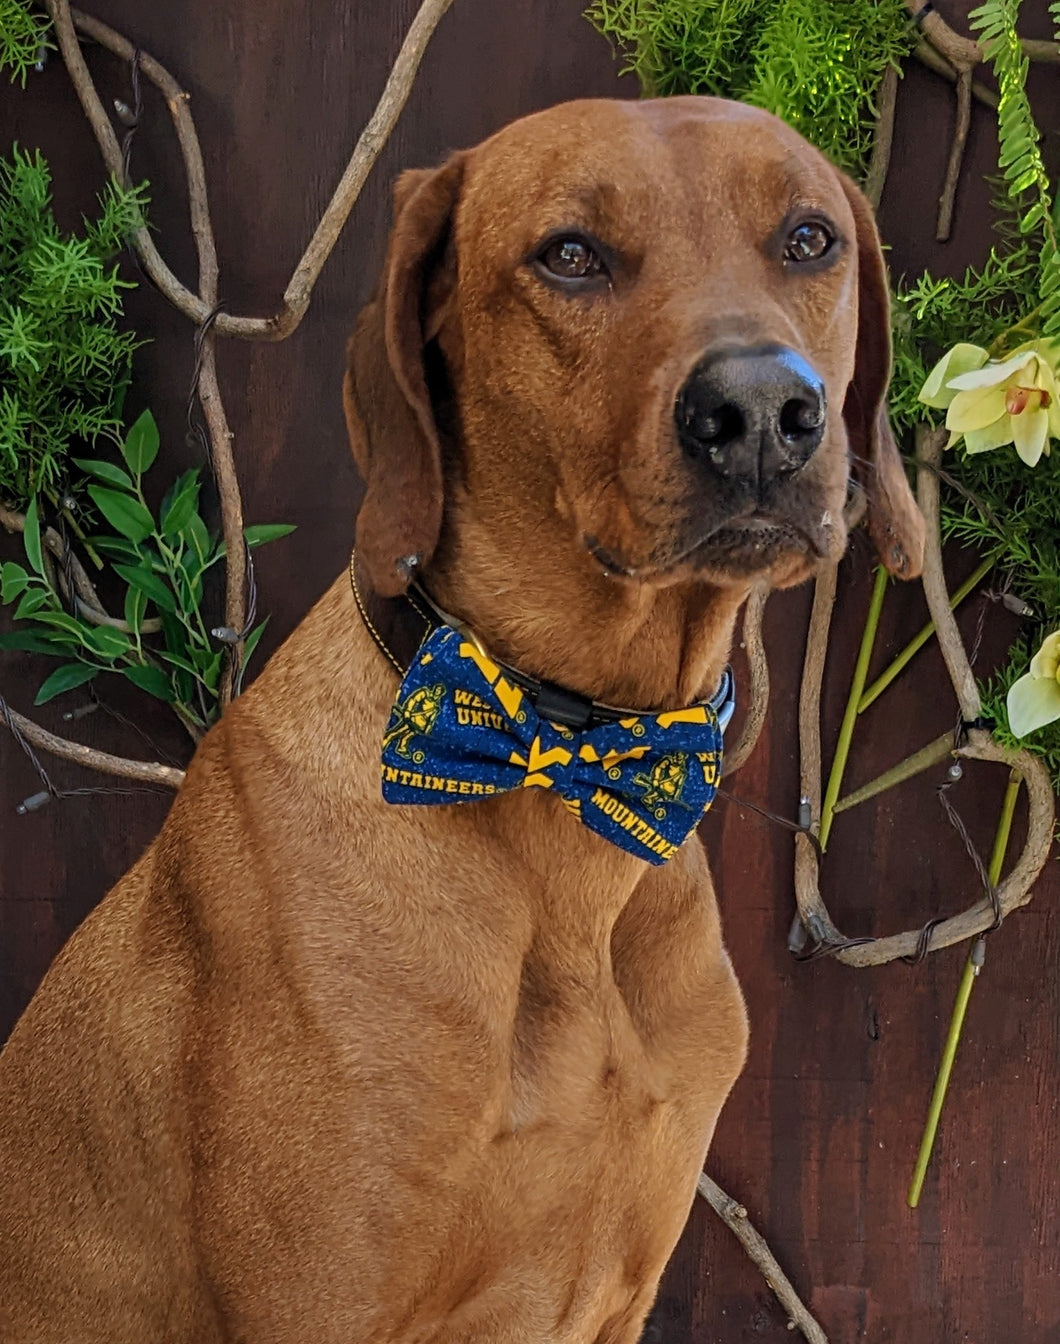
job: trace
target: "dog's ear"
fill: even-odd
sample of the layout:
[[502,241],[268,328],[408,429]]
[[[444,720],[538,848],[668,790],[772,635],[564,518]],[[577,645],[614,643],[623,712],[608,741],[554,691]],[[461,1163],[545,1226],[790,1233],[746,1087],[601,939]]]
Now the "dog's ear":
[[843,411],[853,463],[853,474],[867,497],[867,526],[882,564],[891,573],[906,579],[918,577],[922,567],[924,544],[924,520],[911,491],[889,421],[886,397],[891,374],[891,347],[888,279],[882,251],[870,205],[859,189],[841,174],[842,183],[855,218],[858,255],[858,309],[855,370],[846,395]]
[[424,345],[436,334],[455,285],[455,260],[447,246],[451,219],[463,176],[463,155],[454,155],[438,170],[409,170],[398,179],[394,192],[394,221],[378,293],[362,312],[349,342],[343,401],[354,457],[367,489],[357,522],[357,550],[374,588],[390,597],[405,590],[417,568],[429,561],[437,543],[442,520],[443,484],[440,444],[424,368]]

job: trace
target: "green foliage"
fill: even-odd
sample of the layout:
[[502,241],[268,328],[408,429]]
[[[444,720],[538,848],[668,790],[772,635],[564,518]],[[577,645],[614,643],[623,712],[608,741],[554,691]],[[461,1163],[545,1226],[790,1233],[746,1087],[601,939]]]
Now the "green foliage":
[[[1019,233],[1026,235],[1036,233],[1040,238],[1038,289],[1040,331],[1044,336],[1060,336],[1060,256],[1053,216],[1052,192],[1039,147],[1040,135],[1025,88],[1029,63],[1024,56],[1015,24],[1022,0],[989,0],[969,15],[969,24],[980,36],[994,68],[999,90],[998,124],[999,162],[1013,208],[1017,211]],[[1056,19],[1060,6],[1054,5],[1051,11]]]
[[813,0],[595,0],[588,13],[592,22],[621,46],[646,91],[654,95],[696,93],[741,99],[783,117],[845,170],[859,176],[865,171],[871,151],[877,89],[888,65],[896,64],[913,46],[911,27],[902,0],[838,0],[825,7]]
[[1024,239],[1012,248],[994,247],[982,269],[969,269],[961,279],[937,278],[925,272],[917,281],[899,284],[892,300],[894,367],[890,392],[891,418],[897,430],[910,432],[919,421],[940,425],[945,413],[930,409],[918,400],[918,393],[935,362],[958,341],[968,341],[991,349],[1000,357],[1036,333],[1023,319],[1036,302],[1038,271],[1036,250]]
[[24,87],[27,76],[39,59],[42,47],[51,47],[48,37],[51,26],[46,14],[33,8],[22,0],[0,0],[0,69],[7,71],[11,79]]
[[[111,530],[91,539],[96,550],[108,559],[123,588],[123,620],[116,625],[90,620],[83,603],[71,605],[64,596],[42,540],[37,500],[28,506],[23,537],[26,565],[9,562],[0,569],[0,601],[13,607],[14,631],[0,636],[0,649],[16,649],[50,655],[64,661],[42,684],[35,703],[41,704],[104,673],[121,675],[145,692],[170,704],[184,723],[198,733],[219,716],[218,694],[225,653],[206,628],[202,611],[205,575],[225,557],[224,543],[207,528],[199,510],[200,483],[197,469],[183,473],[169,488],[156,514],[151,509],[143,491],[143,478],[156,460],[160,438],[151,412],[143,412],[120,444],[124,465],[82,458],[76,464],[92,482],[87,491]],[[246,530],[247,545],[256,546],[289,534],[291,526],[261,525]],[[248,660],[264,629],[264,622],[247,638],[244,662]]]
[[141,222],[145,199],[144,187],[126,192],[111,184],[100,198],[100,216],[86,223],[82,237],[63,237],[51,211],[49,168],[39,152],[24,153],[15,146],[9,159],[0,159],[0,498],[21,508],[40,490],[53,497],[65,481],[71,447],[120,438],[120,407],[137,341],[133,334],[119,329],[123,291],[131,286],[119,279],[113,259],[130,231]]

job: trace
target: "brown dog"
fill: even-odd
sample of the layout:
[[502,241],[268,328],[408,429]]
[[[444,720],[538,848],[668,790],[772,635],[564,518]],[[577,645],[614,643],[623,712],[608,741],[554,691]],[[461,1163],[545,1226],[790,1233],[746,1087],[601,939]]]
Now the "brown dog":
[[[159,838],[66,946],[12,1037],[0,1065],[0,1336],[5,1344],[543,1344],[634,1344],[688,1210],[715,1119],[745,1055],[745,1012],[722,941],[705,855],[693,836],[664,867],[653,867],[588,830],[542,788],[446,807],[387,806],[380,797],[378,752],[399,679],[369,631],[344,574],[202,745]],[[601,701],[658,711],[709,696],[723,671],[735,615],[753,580],[792,584],[844,550],[850,472],[867,494],[870,528],[887,567],[908,576],[918,570],[922,531],[884,415],[889,352],[885,268],[863,197],[797,135],[764,113],[711,99],[571,104],[523,120],[437,169],[403,176],[382,288],[357,325],[345,392],[351,435],[368,491],[358,524],[362,603],[398,642],[410,573],[509,665]]]

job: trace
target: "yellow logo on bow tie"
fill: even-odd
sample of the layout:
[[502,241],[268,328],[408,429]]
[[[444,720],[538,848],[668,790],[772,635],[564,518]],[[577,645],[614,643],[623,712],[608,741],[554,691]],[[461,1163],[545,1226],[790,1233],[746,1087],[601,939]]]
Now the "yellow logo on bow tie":
[[541,748],[539,735],[531,744],[528,757],[524,757],[516,752],[511,753],[509,761],[524,768],[527,772],[521,787],[538,787],[549,788],[553,786],[554,780],[542,771],[553,765],[568,765],[572,758],[572,752],[558,746],[545,752]]
[[642,797],[644,804],[651,809],[659,821],[667,816],[667,806],[679,803],[687,780],[688,760],[686,753],[677,752],[662,756],[652,768],[649,774],[637,774],[632,781],[644,790]]
[[585,743],[579,749],[579,758],[591,764],[599,763],[612,780],[618,780],[621,776],[621,771],[617,768],[623,761],[640,759],[651,750],[650,746],[646,745],[631,748],[622,752],[613,750],[606,752],[602,758],[591,744]]
[[459,646],[459,656],[472,660],[489,684],[508,715],[517,721],[522,722],[520,714],[523,697],[522,692],[507,681],[501,673],[500,668],[477,647],[469,641],[462,641]]
[[445,686],[439,683],[431,687],[421,687],[414,691],[404,700],[397,703],[393,712],[395,721],[385,734],[383,744],[384,751],[392,743],[397,754],[418,764],[424,762],[425,754],[422,750],[411,750],[411,743],[415,737],[429,735],[433,730],[445,696]]

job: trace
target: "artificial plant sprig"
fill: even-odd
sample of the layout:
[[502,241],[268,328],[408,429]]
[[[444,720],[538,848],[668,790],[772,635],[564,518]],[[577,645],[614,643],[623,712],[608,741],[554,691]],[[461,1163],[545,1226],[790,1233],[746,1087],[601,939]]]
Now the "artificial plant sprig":
[[51,210],[50,169],[39,152],[25,153],[16,146],[0,162],[0,500],[21,508],[42,491],[54,502],[67,480],[69,454],[73,446],[120,440],[122,400],[138,338],[121,327],[122,299],[130,284],[119,277],[115,258],[146,202],[145,187],[126,192],[112,184],[101,194],[99,216],[86,222],[81,237],[62,234]]
[[[1060,265],[1051,186],[1040,150],[1040,134],[1026,90],[1028,64],[1016,27],[1022,0],[989,0],[969,14],[969,24],[981,37],[986,55],[991,60],[998,83],[999,97],[998,117],[999,163],[1013,205],[1017,208],[1019,233],[1040,235],[1038,287],[1040,331],[1044,337],[1060,336]],[[1057,5],[1052,6],[1054,22],[1058,20]]]
[[40,63],[44,52],[53,46],[49,39],[50,25],[46,15],[20,0],[0,0],[0,70],[6,71],[11,79],[24,87],[28,73]]
[[[156,514],[149,506],[142,482],[159,454],[159,434],[152,414],[145,410],[121,442],[123,466],[105,460],[77,459],[76,464],[91,482],[86,493],[111,530],[93,538],[94,545],[109,560],[124,589],[123,621],[101,624],[70,601],[46,552],[36,499],[27,508],[22,531],[27,566],[8,561],[0,571],[0,601],[11,606],[16,630],[0,636],[0,649],[17,649],[65,659],[42,684],[35,703],[40,704],[109,672],[119,674],[145,692],[167,702],[196,739],[217,718],[224,649],[208,631],[203,615],[204,577],[226,555],[223,541],[209,530],[199,511],[199,471],[188,470],[169,487]],[[245,529],[246,545],[253,547],[289,534],[290,525],[261,525]],[[250,657],[266,625],[262,622],[246,637],[244,661]]]
[[837,0],[825,7],[813,0],[595,0],[587,12],[592,22],[621,47],[646,91],[655,96],[696,93],[741,99],[779,115],[814,142],[841,167],[859,176],[866,170],[871,152],[876,116],[876,97],[885,71],[896,66],[915,46],[915,33],[900,0]]

